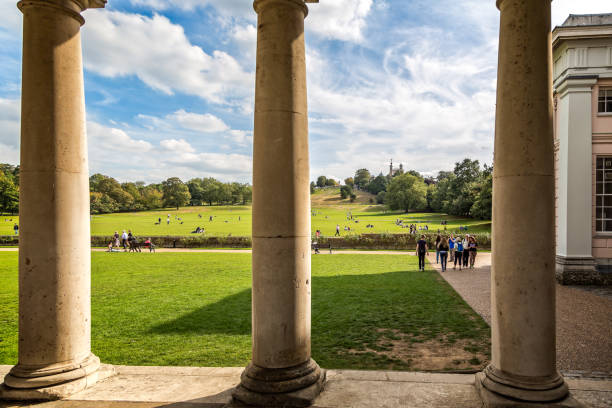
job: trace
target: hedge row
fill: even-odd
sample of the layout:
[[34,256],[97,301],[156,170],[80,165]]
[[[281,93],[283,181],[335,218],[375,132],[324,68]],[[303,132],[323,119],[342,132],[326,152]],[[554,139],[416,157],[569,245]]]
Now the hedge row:
[[[359,235],[348,235],[340,237],[320,237],[317,244],[323,248],[327,248],[331,244],[332,248],[341,249],[374,249],[397,250],[414,250],[416,246],[416,241],[421,234],[416,235],[404,234],[363,234]],[[200,235],[192,236],[151,236],[152,241],[157,247],[170,248],[251,248],[252,244],[251,237],[230,236],[224,237],[212,237]],[[480,249],[490,249],[491,245],[490,234],[486,233],[470,234],[476,237]],[[112,238],[109,236],[91,236],[91,244],[95,247],[106,247]],[[0,236],[0,245],[18,245],[18,237],[12,236]],[[433,249],[437,233],[425,234],[429,247]]]

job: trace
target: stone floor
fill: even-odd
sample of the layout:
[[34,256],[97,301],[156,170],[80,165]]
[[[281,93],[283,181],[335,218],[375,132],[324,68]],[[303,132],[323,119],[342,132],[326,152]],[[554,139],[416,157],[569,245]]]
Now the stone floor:
[[[579,371],[592,376],[604,375],[612,378],[612,287],[599,287],[565,286],[557,284],[556,310],[557,318],[557,366],[563,373]],[[490,278],[491,274],[491,253],[478,253],[476,260],[476,269],[453,270],[449,262],[446,272],[440,274],[482,318],[490,324],[491,320]],[[440,272],[440,265],[435,264],[435,253],[430,253],[429,260],[431,265]]]
[[[29,405],[0,401],[0,408],[34,407],[41,408],[207,408],[228,406],[231,390],[238,382],[243,368],[169,367],[151,367],[103,366],[107,370],[115,370],[115,375],[66,400]],[[445,374],[378,371],[328,370],[325,390],[316,401],[314,408],[380,408],[403,407],[407,408],[446,407],[476,408],[481,406],[474,384],[474,374]],[[567,378],[573,396],[588,407],[599,408],[612,407],[612,380],[583,378]],[[4,375],[10,367],[0,365],[0,376]]]

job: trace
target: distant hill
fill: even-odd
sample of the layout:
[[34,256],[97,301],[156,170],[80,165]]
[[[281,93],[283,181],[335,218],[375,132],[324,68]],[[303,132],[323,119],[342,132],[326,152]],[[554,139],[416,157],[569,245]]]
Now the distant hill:
[[315,193],[311,195],[311,206],[313,207],[345,205],[369,205],[376,204],[376,198],[373,194],[355,189],[354,192],[356,199],[352,204],[349,198],[345,199],[341,199],[340,194],[340,187],[325,187],[323,188],[316,188]]

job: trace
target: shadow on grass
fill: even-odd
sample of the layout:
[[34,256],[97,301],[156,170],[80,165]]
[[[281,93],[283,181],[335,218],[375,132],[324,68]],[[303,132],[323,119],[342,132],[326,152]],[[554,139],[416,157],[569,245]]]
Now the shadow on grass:
[[251,333],[251,289],[246,289],[234,294],[226,297],[219,301],[198,309],[172,320],[153,327],[148,331],[151,333],[161,334],[184,333],[215,334],[243,335]]
[[[474,338],[482,336],[489,328],[465,303],[453,289],[434,272],[395,272],[385,273],[313,277],[312,316],[313,351],[318,348],[333,348],[374,347],[381,335],[380,330],[398,330],[403,333],[431,338],[444,334],[451,334],[460,338]],[[246,289],[213,303],[151,328],[148,332],[159,334],[184,333],[246,335],[251,334],[251,289]]]

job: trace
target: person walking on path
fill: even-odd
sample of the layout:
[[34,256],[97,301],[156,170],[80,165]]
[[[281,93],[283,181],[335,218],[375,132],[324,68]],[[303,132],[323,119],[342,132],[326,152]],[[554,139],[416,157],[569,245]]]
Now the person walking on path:
[[18,235],[19,228],[17,223],[15,223],[13,228],[14,230],[14,234],[17,235]]
[[449,239],[448,240],[450,257],[449,261],[452,262],[454,261],[455,255],[455,240],[453,234],[451,234]]
[[120,244],[120,236],[116,230],[113,236],[114,246],[118,248],[119,248]]
[[442,237],[442,239],[440,242],[438,249],[440,254],[440,258],[441,268],[442,272],[446,271],[448,253],[449,249],[449,245],[448,242],[449,242],[446,237]]
[[436,238],[435,244],[436,248],[435,247],[436,253],[436,264],[440,263],[439,262],[439,245],[441,241],[441,236],[438,234]]
[[340,228],[339,224],[337,224],[336,229],[335,237],[336,236],[340,236]]
[[456,269],[457,263],[459,266],[460,271],[462,268],[463,255],[464,249],[463,242],[460,237],[457,237],[456,243],[455,246],[455,257],[454,262],[453,269]]
[[463,256],[463,266],[464,268],[468,268],[468,263],[470,254],[469,249],[469,238],[470,238],[469,234],[466,234],[465,238],[463,241],[463,249],[464,247]]
[[470,268],[474,268],[475,260],[477,253],[477,244],[476,239],[472,236],[470,236],[469,241],[469,258]]
[[124,229],[121,236],[121,243],[123,247],[125,253],[127,251],[128,237],[128,235]]
[[419,270],[424,271],[425,269],[425,257],[428,252],[427,242],[425,240],[425,235],[421,235],[420,239],[417,243],[417,253],[419,261]]

